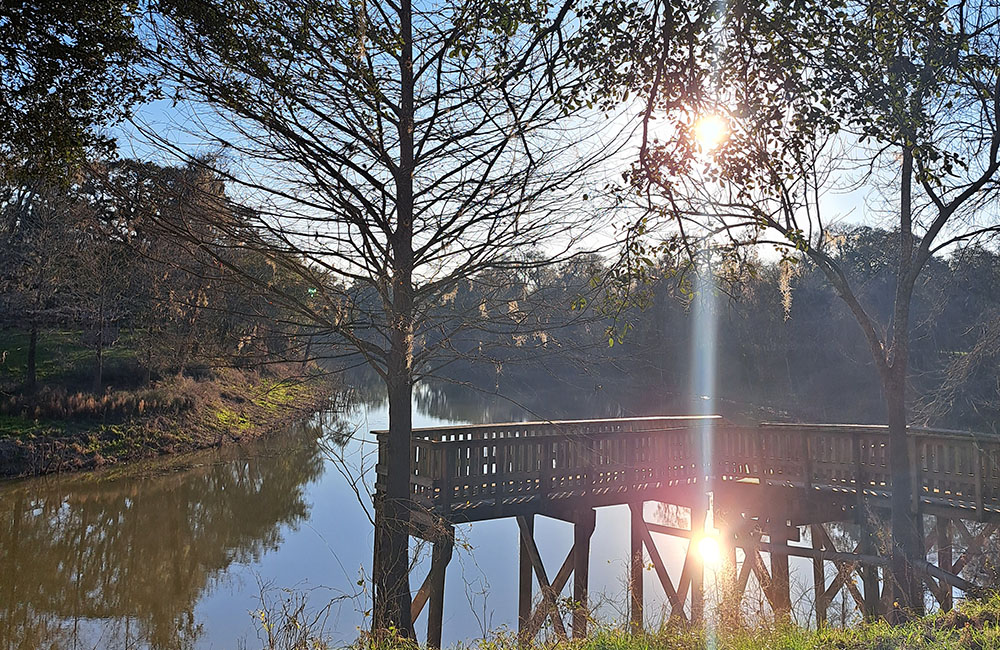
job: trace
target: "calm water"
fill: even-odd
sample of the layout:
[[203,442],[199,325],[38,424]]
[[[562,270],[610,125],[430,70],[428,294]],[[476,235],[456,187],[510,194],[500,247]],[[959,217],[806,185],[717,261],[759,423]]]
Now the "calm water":
[[[311,612],[330,604],[324,628],[335,643],[351,643],[366,623],[371,600],[363,585],[371,567],[370,470],[375,460],[369,431],[387,426],[387,409],[379,402],[355,409],[338,419],[324,418],[253,445],[180,457],[116,471],[0,483],[0,648],[260,648],[259,610],[276,608],[283,600],[305,598]],[[499,626],[516,627],[517,528],[512,519],[460,526],[458,547],[447,574],[443,643],[472,640]],[[591,550],[591,599],[602,618],[612,621],[626,617],[625,580],[629,525],[626,507],[600,508]],[[423,391],[416,403],[414,426],[432,426],[440,423],[521,419],[526,415],[508,404],[448,397],[441,392]],[[572,544],[570,525],[538,517],[535,533],[551,576]],[[662,593],[652,572],[646,572],[647,618],[657,621],[663,608]],[[663,537],[657,542],[673,576],[679,574],[684,543]],[[426,561],[411,580],[415,591],[423,577]],[[647,519],[670,518],[648,505]],[[333,441],[345,433],[354,433],[342,446]],[[581,416],[609,414],[605,408]],[[418,626],[422,638],[426,623],[423,617]]]

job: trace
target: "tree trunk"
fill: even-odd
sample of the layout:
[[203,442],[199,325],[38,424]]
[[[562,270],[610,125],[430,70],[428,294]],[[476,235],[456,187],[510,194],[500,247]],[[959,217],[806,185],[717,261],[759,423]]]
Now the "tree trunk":
[[891,552],[891,571],[895,589],[893,616],[896,622],[912,614],[923,614],[923,590],[919,577],[915,573],[913,563],[922,557],[922,542],[918,534],[917,517],[911,510],[914,487],[911,480],[911,467],[915,459],[910,458],[906,428],[905,373],[894,367],[887,378],[885,387],[888,412],[890,465],[892,469],[891,520],[892,545]]
[[28,393],[33,393],[37,386],[37,352],[38,330],[37,324],[33,323],[30,330],[29,343],[27,355],[27,365],[25,385]]
[[103,377],[103,356],[105,324],[104,311],[104,298],[103,292],[99,304],[97,319],[97,328],[95,346],[95,363],[93,375],[92,391],[96,394],[101,392]]
[[411,595],[409,583],[409,499],[411,408],[412,387],[409,378],[395,378],[389,385],[389,433],[383,461],[387,473],[384,477],[385,489],[377,505],[376,522],[377,527],[374,575],[375,583],[375,630],[382,633],[394,629],[400,636],[412,638],[413,632],[410,617]]
[[896,276],[896,286],[888,356],[883,372],[883,376],[889,431],[889,451],[892,480],[891,507],[891,570],[895,591],[892,619],[898,621],[910,615],[923,613],[923,594],[922,583],[914,571],[913,563],[923,559],[923,540],[918,528],[919,516],[912,511],[914,492],[919,486],[912,485],[911,470],[916,459],[910,457],[907,432],[906,383],[908,372],[910,307],[916,271],[913,258],[914,238],[912,232],[912,203],[913,161],[912,150],[904,145],[901,155],[902,161],[900,195],[900,256]]
[[411,594],[408,580],[409,558],[408,552],[411,458],[414,301],[413,273],[414,261],[413,243],[414,104],[412,13],[410,0],[402,0],[399,7],[401,47],[399,62],[401,97],[398,127],[399,147],[399,165],[394,178],[396,189],[396,228],[389,239],[392,251],[391,304],[386,310],[391,334],[386,379],[389,403],[389,430],[385,462],[385,491],[380,507],[382,517],[376,521],[375,612],[375,630],[378,634],[393,628],[401,637],[413,638],[414,634],[410,616]]
[[151,381],[153,346],[153,341],[152,326],[148,324],[146,331],[146,358],[144,372],[144,385],[148,386]]
[[103,380],[103,327],[101,327],[97,335],[97,340],[95,346],[95,362],[92,383],[92,392],[97,393],[101,392]]

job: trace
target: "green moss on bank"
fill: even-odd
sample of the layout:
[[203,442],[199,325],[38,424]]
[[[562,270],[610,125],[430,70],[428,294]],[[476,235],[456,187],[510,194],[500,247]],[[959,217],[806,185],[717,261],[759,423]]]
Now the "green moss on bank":
[[54,389],[23,399],[10,398],[2,405],[8,413],[0,416],[0,478],[90,469],[172,453],[185,452],[259,437],[329,407],[335,391],[330,381],[317,377],[301,377],[297,366],[273,367],[267,374],[232,370],[216,371],[209,379],[169,378],[142,389],[113,391],[97,396]]

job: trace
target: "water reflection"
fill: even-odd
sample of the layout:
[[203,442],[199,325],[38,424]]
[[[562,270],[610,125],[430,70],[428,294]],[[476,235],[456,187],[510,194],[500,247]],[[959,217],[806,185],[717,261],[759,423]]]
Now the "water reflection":
[[[15,482],[0,487],[0,648],[32,648],[121,647],[186,648],[195,646],[204,629],[193,614],[197,601],[231,563],[253,561],[281,544],[283,527],[293,527],[309,516],[303,488],[323,472],[316,425],[298,427],[283,439],[274,439],[244,448],[199,454],[117,474],[85,475]],[[268,453],[269,446],[281,453]]]
[[[121,471],[0,483],[0,648],[221,648],[258,647],[252,611],[260,606],[257,580],[308,594],[317,608],[335,600],[327,630],[335,643],[349,644],[368,623],[369,595],[356,583],[370,572],[372,530],[368,511],[374,448],[368,431],[387,427],[387,411],[379,382],[353,381],[355,406],[337,422],[323,422],[247,446],[157,462]],[[415,425],[557,418],[647,415],[682,411],[669,395],[633,392],[623,386],[574,387],[563,384],[500,387],[505,399],[486,391],[445,382],[421,385],[415,394]],[[448,572],[445,603],[445,645],[468,641],[497,626],[516,626],[517,528],[512,518],[459,527],[463,542]],[[623,580],[629,552],[627,508],[600,509],[591,560],[592,601],[602,621],[623,620]],[[540,517],[535,526],[545,563],[561,562],[573,539],[568,524]],[[673,575],[680,571],[683,548],[666,539],[661,552]],[[357,435],[335,455],[319,438]],[[647,572],[648,613],[657,613],[655,574]],[[670,524],[678,514],[650,506],[648,516]],[[421,563],[412,582],[422,579],[426,567]],[[418,623],[422,636],[426,616]]]

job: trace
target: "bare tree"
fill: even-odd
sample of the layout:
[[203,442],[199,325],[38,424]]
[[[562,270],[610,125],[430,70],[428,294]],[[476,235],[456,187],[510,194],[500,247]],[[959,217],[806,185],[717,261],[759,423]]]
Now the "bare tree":
[[411,2],[334,2],[277,0],[242,3],[236,12],[225,1],[163,1],[161,15],[149,25],[157,40],[153,59],[191,109],[186,130],[219,150],[231,163],[215,167],[233,186],[233,198],[245,206],[257,239],[244,236],[245,245],[279,260],[290,253],[308,261],[308,270],[298,269],[318,292],[315,303],[284,295],[315,333],[335,333],[380,374],[388,390],[390,434],[378,480],[382,486],[375,554],[375,628],[411,636],[408,545],[411,409],[413,383],[463,326],[462,319],[434,310],[464,283],[566,259],[590,232],[579,188],[585,172],[611,153],[599,136],[609,122],[572,100],[581,75],[562,63],[565,32],[571,27],[572,1],[555,5],[464,2],[414,6]]
[[[889,428],[892,477],[892,574],[897,585],[897,608],[922,610],[922,587],[911,563],[923,557],[918,521],[911,512],[911,459],[906,441],[908,369],[913,291],[929,260],[956,247],[996,235],[1000,229],[995,214],[1000,164],[1000,34],[998,6],[991,2],[926,2],[914,0],[889,6],[878,2],[778,2],[760,8],[740,5],[721,12],[711,3],[693,2],[688,8],[651,2],[628,9],[647,48],[638,54],[652,84],[640,86],[641,77],[610,69],[606,88],[644,90],[646,138],[632,177],[652,214],[673,224],[688,255],[723,257],[725,267],[741,264],[744,252],[766,244],[776,246],[787,268],[805,260],[821,270],[860,326],[881,380]],[[862,299],[850,270],[837,255],[845,213],[836,210],[831,191],[867,187],[874,202],[852,218],[893,226],[897,236],[893,305],[884,319]],[[607,14],[596,13],[592,28],[627,42]],[[581,47],[582,56],[599,63],[604,50]]]
[[15,186],[0,209],[0,293],[3,301],[3,311],[11,320],[4,324],[26,328],[29,333],[26,370],[24,385],[27,392],[33,392],[37,384],[37,358],[40,332],[64,320],[73,307],[71,286],[75,275],[70,260],[77,249],[76,235],[87,216],[85,208],[69,189],[38,180],[34,183]]

